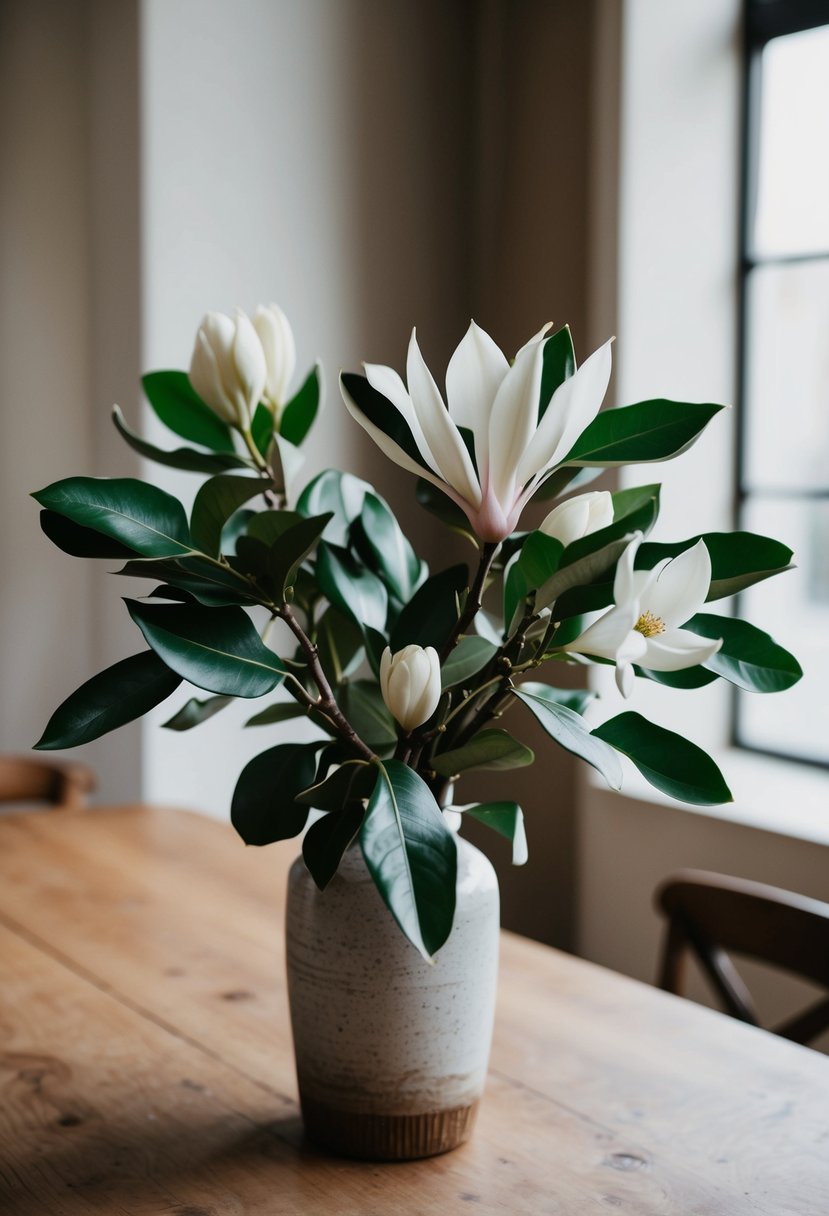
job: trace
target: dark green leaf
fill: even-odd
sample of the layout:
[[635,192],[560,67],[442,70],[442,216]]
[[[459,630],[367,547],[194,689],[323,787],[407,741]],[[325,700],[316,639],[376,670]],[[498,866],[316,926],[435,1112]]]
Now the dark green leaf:
[[274,431],[274,422],[273,415],[270,410],[265,404],[260,402],[254,412],[251,424],[251,436],[255,446],[263,457],[267,455],[273,439]]
[[568,490],[572,491],[579,490],[604,474],[600,467],[594,468],[580,468],[576,466],[565,466],[557,469],[547,478],[543,481],[539,488],[534,494],[531,501],[538,502],[551,500]]
[[304,837],[302,849],[304,861],[319,890],[324,890],[335,874],[345,851],[355,839],[363,823],[366,810],[359,804],[352,803],[341,810],[324,816],[310,827]]
[[635,564],[637,569],[650,569],[665,557],[673,557],[693,546],[701,539],[705,542],[712,563],[712,579],[707,601],[711,601],[729,596],[767,578],[791,568],[792,550],[780,542],[760,535],[740,531],[731,533],[706,533],[679,542],[661,543],[647,542],[640,547]]
[[[593,610],[590,598],[593,589],[590,585],[607,573],[614,566],[629,543],[629,539],[621,538],[610,542],[599,549],[562,566],[538,591],[535,602],[536,611],[555,604],[555,618],[560,619]],[[597,607],[602,607],[612,601],[612,581],[601,585],[595,597],[601,601]],[[571,590],[576,593],[563,602],[562,597]],[[604,599],[609,586],[610,597],[608,601]]]
[[159,488],[132,478],[116,479],[73,477],[52,484],[32,496],[44,507],[54,511],[76,523],[119,541],[135,552],[150,557],[165,557],[190,553],[192,549],[185,512],[179,501]]
[[524,681],[520,686],[523,691],[542,700],[564,706],[581,715],[590,702],[596,698],[597,694],[593,691],[578,689],[563,689],[531,681]]
[[547,696],[532,695],[523,687],[515,689],[515,694],[532,712],[546,732],[562,747],[583,759],[597,770],[604,778],[610,787],[617,790],[621,787],[622,775],[620,764],[612,749],[590,732],[583,718],[577,713]]
[[520,551],[508,568],[504,582],[504,615],[505,633],[510,633],[527,596],[543,586],[550,580],[558,569],[564,550],[562,542],[536,530],[527,536]]
[[436,486],[426,479],[419,478],[416,487],[416,495],[418,503],[442,522],[471,541],[477,549],[478,541],[468,518],[462,509]]
[[78,524],[50,510],[40,510],[40,525],[43,532],[59,549],[72,556],[90,558],[127,558],[135,556],[135,552],[120,541]]
[[705,668],[745,690],[766,693],[782,691],[794,685],[802,676],[802,669],[795,658],[763,631],[743,620],[708,614],[698,614],[685,625],[686,629],[709,639],[722,638],[723,644],[720,650],[705,663]]
[[161,725],[165,728],[177,731],[186,731],[209,719],[232,702],[235,698],[228,696],[213,696],[206,699],[191,698],[166,722]]
[[162,449],[145,440],[128,426],[118,405],[113,407],[112,416],[115,427],[131,448],[146,458],[165,466],[177,468],[185,471],[214,474],[233,468],[249,467],[249,463],[246,459],[231,452],[204,452],[189,448],[181,448],[173,450]]
[[305,805],[327,812],[335,812],[346,806],[349,801],[359,801],[369,798],[376,782],[377,774],[374,766],[364,761],[350,760],[336,767],[320,782],[311,786],[297,795],[297,801]]
[[319,586],[330,602],[343,612],[363,629],[366,625],[381,632],[385,627],[388,599],[386,588],[378,577],[360,565],[348,551],[323,542],[318,547],[316,563],[316,569]]
[[122,660],[87,681],[64,701],[51,717],[42,737],[34,746],[38,751],[72,747],[91,741],[141,716],[171,695],[181,682],[181,677],[175,674],[150,650]]
[[442,688],[445,689],[464,682],[481,671],[497,652],[498,647],[488,639],[473,634],[462,638],[444,662],[441,673]]
[[285,589],[293,584],[298,568],[316,545],[331,517],[331,512],[322,515],[303,518],[295,525],[283,533],[270,549],[269,570],[271,583],[279,599],[285,595]]
[[359,517],[366,493],[373,493],[373,486],[352,475],[335,470],[325,470],[310,482],[303,491],[297,503],[297,511],[304,516],[319,515],[330,511],[334,514],[326,530],[326,541],[338,546],[347,547],[349,540],[349,528],[354,519]]
[[535,758],[532,750],[513,738],[505,731],[499,729],[483,730],[464,746],[434,756],[431,765],[438,774],[448,778],[472,769],[506,770],[532,764]]
[[428,467],[419,450],[412,434],[402,415],[388,399],[372,387],[364,376],[351,373],[342,373],[340,378],[343,391],[349,398],[358,411],[371,423],[396,443],[415,464],[424,468]]
[[318,362],[309,373],[301,388],[285,406],[282,412],[279,429],[282,436],[298,448],[306,437],[317,415],[321,394],[321,367]]
[[132,618],[141,630],[147,642],[172,670],[198,687],[223,695],[253,698],[270,692],[281,683],[285,670],[277,656],[262,643],[249,617],[238,607],[208,608],[198,605],[147,605],[127,600],[127,605]]
[[234,512],[223,527],[220,545],[222,553],[234,553],[237,540],[240,535],[244,534],[251,521],[258,514],[254,510],[244,507]]
[[360,834],[362,851],[374,883],[404,934],[426,959],[430,959],[449,937],[454,919],[457,873],[456,842],[429,788],[415,772],[399,761],[391,760],[378,765],[378,778]]
[[186,373],[182,371],[156,371],[142,376],[142,385],[152,408],[158,417],[168,428],[181,437],[218,452],[232,453],[234,449],[232,434],[227,424],[214,413],[195,392]]
[[383,580],[392,594],[405,603],[409,600],[426,573],[423,563],[419,560],[387,504],[376,494],[366,492],[360,516],[352,525],[352,533],[358,528],[355,538],[356,546],[366,562]]
[[182,590],[188,592],[202,604],[209,606],[248,605],[259,602],[255,590],[244,577],[231,568],[218,565],[204,558],[196,556],[182,560],[170,559],[157,561],[148,559],[128,561],[122,568],[114,573],[120,576],[139,578],[161,579]]
[[393,631],[390,646],[395,653],[408,644],[417,644],[423,647],[432,646],[439,651],[447,641],[459,618],[463,594],[469,586],[468,567],[462,563],[439,572],[426,580],[401,612]]
[[296,836],[304,828],[310,808],[296,801],[296,795],[310,784],[314,776],[317,744],[297,744],[289,743],[275,746],[251,760],[242,771],[234,791],[231,807],[231,822],[246,844],[260,846]]
[[244,723],[245,727],[271,725],[295,719],[306,715],[306,708],[298,702],[290,700],[279,702],[270,706],[254,715]]
[[675,671],[665,672],[660,672],[642,668],[634,664],[634,670],[637,675],[668,687],[688,690],[706,686],[714,681],[719,677],[715,673],[699,665]]
[[658,399],[600,412],[582,434],[563,463],[568,464],[609,467],[625,464],[667,460],[689,448],[714,415],[725,407],[715,404],[681,403]]
[[393,718],[387,708],[377,685],[368,679],[344,683],[338,693],[339,704],[344,714],[362,740],[374,750],[385,750],[397,743],[397,729]]
[[542,371],[538,417],[539,423],[545,414],[554,393],[565,381],[575,373],[576,367],[575,353],[569,326],[565,326],[560,330],[545,340],[542,357]]
[[362,632],[352,619],[344,615],[336,608],[329,607],[318,621],[316,641],[320,662],[329,681],[336,687],[358,667],[363,654],[363,637]]
[[627,756],[652,785],[673,797],[691,804],[712,805],[732,801],[732,796],[716,764],[703,750],[682,736],[652,723],[635,712],[626,712],[611,719],[594,730],[593,735]]
[[466,815],[483,823],[511,841],[513,846],[512,865],[522,865],[526,863],[528,855],[523,812],[515,802],[500,801],[459,808]]
[[202,485],[195,498],[191,515],[191,533],[195,546],[210,556],[219,556],[223,526],[240,506],[269,487],[270,483],[259,478],[229,475],[220,475],[209,480]]

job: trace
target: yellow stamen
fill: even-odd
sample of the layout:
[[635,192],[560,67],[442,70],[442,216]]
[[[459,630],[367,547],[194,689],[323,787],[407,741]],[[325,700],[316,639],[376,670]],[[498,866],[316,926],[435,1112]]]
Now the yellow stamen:
[[634,627],[635,630],[641,633],[644,637],[649,638],[664,633],[666,628],[664,621],[647,609],[646,611],[641,614]]

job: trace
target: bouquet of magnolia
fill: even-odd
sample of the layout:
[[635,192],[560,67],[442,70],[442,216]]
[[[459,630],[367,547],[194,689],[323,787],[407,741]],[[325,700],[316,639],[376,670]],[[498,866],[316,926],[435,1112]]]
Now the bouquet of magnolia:
[[[326,470],[293,496],[302,444],[317,414],[321,388],[319,368],[290,396],[296,354],[290,324],[275,305],[248,315],[210,313],[198,331],[189,372],[154,371],[142,383],[157,417],[188,445],[166,451],[131,431],[116,406],[113,421],[128,444],[150,460],[206,476],[190,513],[164,490],[138,479],[67,478],[37,493],[45,534],[69,555],[124,561],[117,573],[157,583],[146,597],[125,604],[147,647],[92,678],[58,707],[37,747],[64,748],[89,741],[149,711],[187,681],[212,695],[189,700],[165,726],[193,729],[233,700],[281,693],[246,724],[275,727],[305,715],[320,729],[314,741],[277,742],[245,766],[232,797],[231,819],[246,843],[260,845],[302,833],[312,808],[321,813],[303,835],[303,856],[317,885],[324,889],[355,840],[383,898],[403,931],[427,958],[450,933],[455,907],[456,841],[443,807],[473,817],[511,839],[516,863],[526,858],[522,810],[512,801],[465,805],[452,788],[465,772],[529,765],[534,754],[497,723],[513,702],[535,717],[554,742],[591,764],[614,789],[621,785],[620,752],[656,787],[689,803],[729,801],[729,790],[713,761],[695,744],[627,710],[594,725],[583,715],[593,694],[555,686],[559,663],[613,663],[620,694],[627,698],[636,677],[687,690],[721,679],[762,693],[785,689],[802,674],[794,658],[747,621],[704,611],[705,605],[789,568],[791,551],[772,539],[746,533],[713,533],[661,544],[645,540],[658,517],[660,485],[573,494],[606,467],[664,461],[688,449],[721,406],[652,400],[599,412],[610,376],[610,342],[577,367],[569,328],[540,331],[510,361],[474,322],[449,361],[442,395],[411,335],[405,381],[392,368],[372,364],[340,378],[346,408],[385,454],[417,479],[418,501],[473,545],[476,560],[430,573],[374,487],[342,471]],[[534,532],[517,531],[526,504],[565,495]],[[284,622],[294,642],[279,656],[266,642],[272,621]]]

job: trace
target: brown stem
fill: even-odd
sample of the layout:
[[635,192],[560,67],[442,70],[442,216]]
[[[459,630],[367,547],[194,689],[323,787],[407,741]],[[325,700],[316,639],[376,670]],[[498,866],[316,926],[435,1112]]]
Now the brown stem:
[[441,665],[457,644],[460,638],[470,626],[482,605],[482,596],[487,576],[499,544],[492,542],[487,542],[483,545],[477,572],[466,601],[465,607],[440,653]]

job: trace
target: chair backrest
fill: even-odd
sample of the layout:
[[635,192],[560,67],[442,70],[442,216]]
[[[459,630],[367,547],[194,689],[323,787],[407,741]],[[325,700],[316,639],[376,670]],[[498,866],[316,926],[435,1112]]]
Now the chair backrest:
[[[731,1015],[754,1025],[760,1024],[750,993],[726,952],[730,950],[747,957],[780,967],[829,990],[829,904],[767,885],[705,871],[683,870],[667,879],[656,892],[655,903],[668,919],[668,929],[660,968],[659,987],[682,995],[687,957],[692,951]],[[829,995],[773,1031],[800,1044],[809,1042],[829,1026]]]
[[64,809],[74,809],[86,805],[87,794],[96,787],[96,779],[92,770],[83,764],[36,760],[26,757],[0,756],[0,802],[12,803],[35,802],[46,803]]

